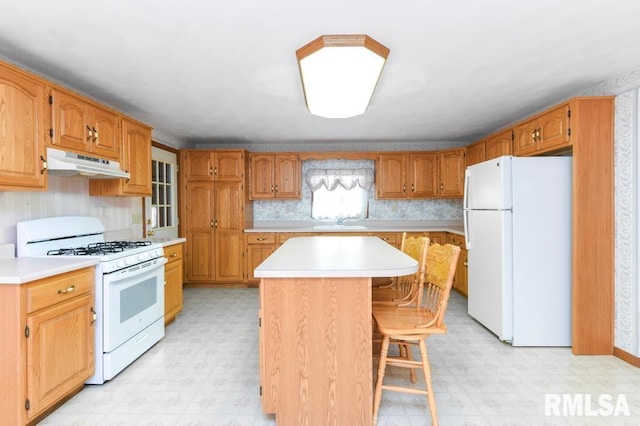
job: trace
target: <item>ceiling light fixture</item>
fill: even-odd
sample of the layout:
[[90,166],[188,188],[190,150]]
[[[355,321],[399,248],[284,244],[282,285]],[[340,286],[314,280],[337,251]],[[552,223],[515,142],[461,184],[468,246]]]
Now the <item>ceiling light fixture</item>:
[[369,104],[390,50],[367,35],[323,35],[296,51],[307,107],[312,114],[327,118],[346,118],[356,116],[364,113]]

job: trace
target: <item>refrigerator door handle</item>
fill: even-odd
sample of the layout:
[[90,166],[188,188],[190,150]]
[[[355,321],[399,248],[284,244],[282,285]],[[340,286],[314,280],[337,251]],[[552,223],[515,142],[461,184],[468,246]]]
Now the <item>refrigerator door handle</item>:
[[465,175],[463,191],[463,209],[468,209],[468,196],[469,190],[468,192],[469,178],[469,172],[468,168],[466,169],[465,170]]
[[463,211],[464,239],[465,237],[465,246],[467,250],[471,249],[472,244],[471,243],[469,239],[469,235],[468,226],[469,226],[468,222],[469,210],[465,209]]

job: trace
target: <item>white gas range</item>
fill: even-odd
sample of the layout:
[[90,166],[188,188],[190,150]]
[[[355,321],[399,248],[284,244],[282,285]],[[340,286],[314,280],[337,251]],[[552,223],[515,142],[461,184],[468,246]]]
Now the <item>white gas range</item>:
[[95,374],[85,382],[91,384],[101,384],[115,376],[156,343],[164,337],[164,266],[166,262],[162,246],[145,241],[125,241],[105,242],[104,237],[105,228],[99,218],[80,216],[65,216],[26,221],[17,223],[17,253],[19,257],[62,256],[95,256],[99,261],[95,274],[95,308],[97,316],[95,331]]

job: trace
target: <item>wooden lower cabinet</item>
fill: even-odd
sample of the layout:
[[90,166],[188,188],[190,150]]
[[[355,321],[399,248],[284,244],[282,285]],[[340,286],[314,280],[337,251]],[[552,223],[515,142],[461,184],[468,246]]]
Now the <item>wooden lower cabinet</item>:
[[468,275],[467,262],[468,256],[464,237],[456,234],[448,233],[447,239],[449,244],[452,244],[460,247],[461,249],[452,287],[467,298],[468,292]]
[[3,320],[0,324],[0,360],[0,375],[2,382],[0,393],[0,410],[3,424],[22,425],[32,422],[40,417],[62,400],[82,388],[85,381],[94,373],[94,267],[89,267],[20,285],[0,284],[0,310],[3,314]]
[[278,246],[276,239],[277,235],[273,233],[258,234],[254,233],[247,233],[245,236],[245,242],[247,249],[247,273],[248,281],[258,282],[259,278],[255,278],[253,273],[256,267],[260,265],[263,261],[273,253]]
[[165,305],[165,325],[173,321],[183,308],[183,244],[179,243],[164,248],[164,252],[168,262],[165,266],[165,285],[164,289]]

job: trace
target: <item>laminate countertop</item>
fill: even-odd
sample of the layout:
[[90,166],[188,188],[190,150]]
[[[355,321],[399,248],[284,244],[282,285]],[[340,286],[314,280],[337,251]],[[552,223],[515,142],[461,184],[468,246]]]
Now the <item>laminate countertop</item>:
[[4,258],[0,259],[0,285],[11,284],[9,285],[23,284],[75,270],[96,265],[99,263],[98,259],[88,256],[84,257],[20,257]]
[[376,221],[363,220],[359,221],[347,221],[339,225],[334,222],[282,221],[256,221],[253,227],[245,229],[245,233],[274,232],[278,233],[293,232],[307,233],[346,232],[356,233],[363,232],[448,232],[460,235],[464,235],[464,229],[462,221],[457,220],[439,221]]
[[322,277],[327,278],[350,277],[383,277],[408,275],[417,271],[418,265],[416,260],[378,238],[370,236],[309,236],[290,238],[254,270],[254,276],[260,278],[313,278]]

